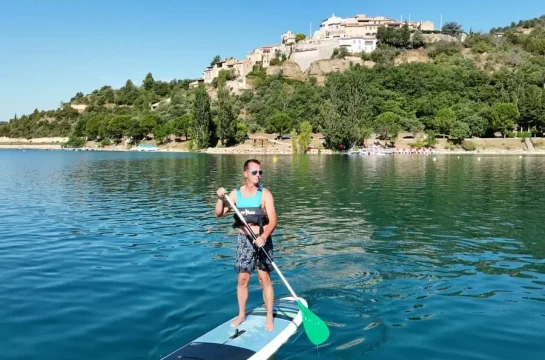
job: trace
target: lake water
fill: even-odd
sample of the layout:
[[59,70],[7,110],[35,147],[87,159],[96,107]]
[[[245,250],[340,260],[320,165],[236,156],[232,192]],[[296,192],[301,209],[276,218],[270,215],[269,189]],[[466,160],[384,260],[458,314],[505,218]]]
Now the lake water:
[[[274,234],[276,262],[298,295],[308,300],[311,309],[329,324],[332,337],[319,349],[309,342],[302,328],[275,354],[275,359],[545,359],[545,156],[435,156],[366,157],[325,155],[303,156],[258,156],[264,167],[263,183],[273,191],[280,224]],[[231,229],[232,216],[217,219],[212,215],[216,189],[221,185],[230,189],[242,183],[242,166],[247,157],[202,154],[33,151],[1,150],[0,155],[0,342],[1,359],[159,359],[237,314],[236,274],[233,270],[236,236]],[[262,297],[256,275],[252,277],[248,308],[262,304]],[[277,275],[273,274],[276,297],[290,295]]]

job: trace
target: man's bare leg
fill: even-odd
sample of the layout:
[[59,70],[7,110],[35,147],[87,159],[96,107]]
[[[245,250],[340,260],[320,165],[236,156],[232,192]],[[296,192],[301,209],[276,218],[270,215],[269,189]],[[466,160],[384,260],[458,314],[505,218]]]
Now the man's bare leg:
[[236,319],[231,322],[231,326],[236,327],[241,323],[245,321],[245,308],[248,297],[248,286],[250,278],[250,273],[243,273],[238,273],[237,296],[239,308],[239,313]]
[[273,314],[274,292],[273,287],[271,282],[269,273],[265,271],[258,269],[259,280],[261,284],[263,291],[263,296],[265,304],[267,314],[266,315],[266,319],[265,330],[272,331],[274,327],[273,320]]

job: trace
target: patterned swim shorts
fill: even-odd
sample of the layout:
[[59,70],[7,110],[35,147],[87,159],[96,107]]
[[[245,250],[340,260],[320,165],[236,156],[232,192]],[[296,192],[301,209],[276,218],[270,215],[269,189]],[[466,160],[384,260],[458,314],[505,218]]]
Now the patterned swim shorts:
[[239,273],[243,272],[252,273],[256,266],[261,270],[269,272],[273,271],[273,267],[271,262],[263,251],[266,251],[270,258],[274,261],[273,254],[273,248],[272,237],[269,237],[262,249],[260,249],[253,245],[253,238],[242,233],[239,233],[237,241],[237,253],[236,257],[235,270]]

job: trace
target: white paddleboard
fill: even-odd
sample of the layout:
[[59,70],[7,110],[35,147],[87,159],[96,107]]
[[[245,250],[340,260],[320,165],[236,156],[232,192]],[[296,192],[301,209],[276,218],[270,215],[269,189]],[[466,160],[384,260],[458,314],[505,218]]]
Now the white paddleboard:
[[[302,315],[297,303],[293,297],[285,297],[275,301],[273,309],[274,323],[274,329],[270,331],[265,331],[266,310],[264,305],[247,312],[245,321],[235,328],[230,325],[234,318],[224,323],[165,357],[161,360],[181,360],[185,359],[202,360],[248,360],[265,360],[272,356],[297,330],[302,322]],[[308,306],[304,298],[299,298],[304,306]]]

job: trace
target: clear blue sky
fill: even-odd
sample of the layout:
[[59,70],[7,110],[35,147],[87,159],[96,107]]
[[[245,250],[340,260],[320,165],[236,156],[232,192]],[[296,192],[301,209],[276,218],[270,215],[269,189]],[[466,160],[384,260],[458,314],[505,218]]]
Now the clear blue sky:
[[147,73],[151,71],[156,81],[200,77],[204,68],[216,54],[241,58],[256,47],[279,42],[281,33],[288,31],[309,33],[310,22],[315,31],[322,20],[334,13],[342,18],[362,13],[372,16],[382,15],[405,20],[410,14],[412,20],[432,20],[438,28],[441,12],[445,21],[458,21],[466,31],[487,31],[492,27],[508,25],[512,21],[531,18],[545,14],[545,2],[541,0],[476,0],[440,1],[434,0],[408,1],[391,0],[382,2],[317,0],[311,1],[282,0],[266,1],[212,1],[164,0],[160,2],[103,0],[87,1],[34,1],[0,1],[0,121],[6,121],[16,113],[20,116],[35,109],[46,110],[57,108],[61,101],[67,101],[79,91],[88,93],[104,85],[120,88],[128,78],[139,85]]

